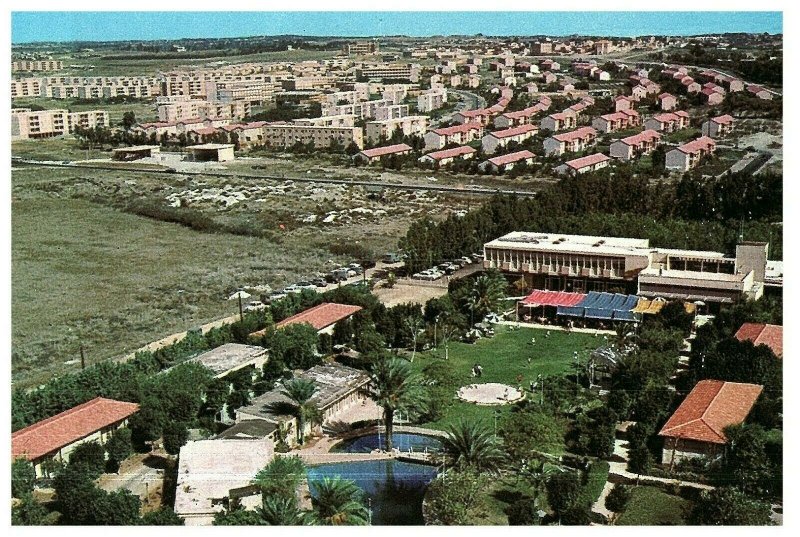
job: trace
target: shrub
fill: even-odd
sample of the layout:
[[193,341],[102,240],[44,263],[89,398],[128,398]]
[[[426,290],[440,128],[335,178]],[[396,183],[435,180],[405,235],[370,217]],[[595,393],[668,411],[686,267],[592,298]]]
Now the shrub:
[[630,499],[631,494],[630,490],[627,486],[620,484],[616,484],[609,493],[605,500],[605,507],[611,511],[616,512],[622,512]]
[[505,511],[508,516],[509,525],[515,526],[521,526],[538,525],[540,521],[537,511],[539,510],[532,499],[520,499],[508,506]]

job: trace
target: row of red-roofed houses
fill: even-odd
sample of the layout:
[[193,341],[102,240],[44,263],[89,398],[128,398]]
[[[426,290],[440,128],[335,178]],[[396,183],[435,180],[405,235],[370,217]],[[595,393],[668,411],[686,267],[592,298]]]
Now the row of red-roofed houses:
[[424,135],[425,151],[436,150],[440,150],[451,144],[464,145],[481,138],[484,134],[484,126],[476,122],[470,122],[462,124],[430,130]]
[[541,119],[539,126],[541,130],[546,130],[556,132],[575,128],[580,114],[584,112],[588,107],[594,104],[594,98],[587,96],[582,98],[579,102],[574,104],[560,112],[551,114]]
[[[521,110],[512,112],[507,112],[494,118],[494,127],[504,129],[531,123],[538,114],[548,110],[550,106],[550,99],[544,96],[534,105]],[[546,103],[543,99],[547,99]]]
[[553,170],[560,175],[567,175],[574,176],[586,173],[597,171],[608,166],[612,158],[602,153],[596,153],[589,155],[567,161]]
[[595,118],[592,122],[592,127],[602,133],[608,133],[631,128],[641,125],[641,117],[637,111],[631,109],[621,110],[621,111],[603,115]]
[[591,127],[582,127],[572,131],[556,134],[545,139],[543,143],[544,152],[546,156],[559,156],[564,154],[582,151],[594,145],[597,139],[597,131]]
[[522,143],[535,135],[539,132],[539,128],[535,125],[529,124],[525,124],[519,126],[497,131],[490,132],[483,137],[481,143],[484,153],[489,154],[493,154],[504,148],[513,142],[518,143]]
[[688,113],[684,111],[676,111],[655,115],[644,122],[645,128],[661,132],[670,133],[690,127],[690,118]]

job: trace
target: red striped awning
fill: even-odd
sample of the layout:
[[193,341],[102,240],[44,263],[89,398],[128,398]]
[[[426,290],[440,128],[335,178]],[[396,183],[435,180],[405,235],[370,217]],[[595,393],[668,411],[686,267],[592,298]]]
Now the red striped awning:
[[525,305],[533,307],[538,306],[573,306],[581,302],[588,295],[581,293],[563,292],[540,290],[535,290],[528,296],[521,301]]

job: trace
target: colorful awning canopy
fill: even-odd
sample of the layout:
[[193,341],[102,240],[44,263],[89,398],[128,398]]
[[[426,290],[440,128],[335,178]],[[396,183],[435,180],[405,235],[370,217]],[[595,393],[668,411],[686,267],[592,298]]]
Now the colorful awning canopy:
[[666,304],[666,300],[658,298],[652,300],[644,298],[640,298],[636,306],[632,311],[633,313],[648,314],[658,314]]
[[588,295],[581,293],[564,292],[540,290],[536,290],[521,301],[525,305],[530,307],[547,306],[572,306],[579,303],[585,299]]

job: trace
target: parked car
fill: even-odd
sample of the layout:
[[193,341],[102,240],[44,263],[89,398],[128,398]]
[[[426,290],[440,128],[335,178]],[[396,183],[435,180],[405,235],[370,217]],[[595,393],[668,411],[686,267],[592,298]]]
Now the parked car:
[[246,312],[251,312],[261,310],[266,308],[266,304],[260,301],[251,301],[242,309]]
[[356,263],[350,263],[347,268],[356,272],[356,274],[362,274],[364,271],[364,269],[360,264]]
[[273,301],[279,300],[285,298],[286,298],[287,294],[281,291],[274,291],[269,294],[268,299],[269,304]]
[[315,278],[310,282],[314,285],[319,288],[322,288],[327,287],[328,283],[324,278]]
[[302,290],[312,290],[316,291],[317,286],[314,284],[308,281],[301,281],[294,284]]
[[302,288],[298,286],[293,284],[283,289],[284,293],[300,293],[302,290]]

